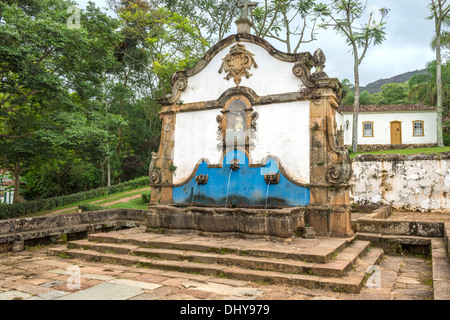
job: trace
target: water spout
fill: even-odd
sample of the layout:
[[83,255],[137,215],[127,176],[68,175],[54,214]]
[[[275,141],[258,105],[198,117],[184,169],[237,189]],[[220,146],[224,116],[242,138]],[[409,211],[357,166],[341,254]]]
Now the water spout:
[[228,201],[229,190],[230,188],[231,175],[233,171],[234,170],[230,169],[228,180],[227,190],[226,197],[226,202],[225,207],[227,207]]
[[235,157],[231,163],[230,168],[232,171],[236,171],[240,169],[240,165],[239,167],[240,161],[236,158]]
[[265,209],[267,209],[268,203],[268,199],[270,186],[270,182],[268,182],[267,190],[266,192],[266,196]]
[[195,195],[196,190],[199,184],[197,183],[196,182],[193,192],[191,202],[191,207],[193,206]]

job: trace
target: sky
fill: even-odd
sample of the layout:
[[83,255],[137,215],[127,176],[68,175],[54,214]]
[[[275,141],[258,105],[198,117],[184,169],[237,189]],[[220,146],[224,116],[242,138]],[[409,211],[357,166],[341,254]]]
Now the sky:
[[[367,0],[368,7],[381,8],[385,7],[391,9],[386,21],[386,39],[381,45],[370,47],[360,67],[360,84],[364,86],[377,80],[389,78],[407,72],[424,69],[428,62],[435,59],[435,55],[430,46],[431,40],[434,34],[434,24],[432,20],[427,20],[429,13],[427,6],[428,0]],[[348,79],[354,84],[353,56],[343,37],[331,31],[320,30],[317,41],[302,46],[300,51],[314,53],[316,49],[321,48],[325,54],[327,59],[325,71],[331,78]],[[107,7],[106,0],[93,0],[98,7]],[[277,44],[275,40],[267,40],[279,50],[285,51],[284,47]],[[76,0],[81,8],[85,8],[88,0]],[[361,23],[368,21],[369,12],[366,17]]]

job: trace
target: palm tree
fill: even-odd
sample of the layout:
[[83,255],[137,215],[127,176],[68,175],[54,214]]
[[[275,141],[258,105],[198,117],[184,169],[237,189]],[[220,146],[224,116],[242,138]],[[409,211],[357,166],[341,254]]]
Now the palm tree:
[[[408,100],[413,103],[421,103],[433,106],[436,106],[437,102],[437,93],[436,78],[437,70],[436,61],[432,61],[427,64],[426,69],[426,73],[413,76],[408,83],[409,87],[409,91]],[[442,69],[442,81],[445,85],[445,83],[450,83],[450,62],[447,62]],[[444,98],[444,109],[447,109],[450,103],[450,92],[448,92],[448,88],[444,88]]]

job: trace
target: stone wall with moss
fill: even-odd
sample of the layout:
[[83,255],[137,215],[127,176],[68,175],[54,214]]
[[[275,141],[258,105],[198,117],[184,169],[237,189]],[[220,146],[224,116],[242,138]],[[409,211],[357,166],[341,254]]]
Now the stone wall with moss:
[[350,199],[353,204],[363,205],[368,204],[390,205],[396,209],[427,212],[450,212],[450,152],[440,154],[400,155],[363,155],[357,156],[352,165],[353,171]]

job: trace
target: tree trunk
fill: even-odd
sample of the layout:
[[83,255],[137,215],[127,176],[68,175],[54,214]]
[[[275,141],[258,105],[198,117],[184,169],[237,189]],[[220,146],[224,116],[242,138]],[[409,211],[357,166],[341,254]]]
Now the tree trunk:
[[442,75],[442,69],[441,46],[441,36],[440,32],[441,30],[440,21],[436,21],[436,74],[437,80],[436,78],[437,92],[437,147],[444,147],[443,138],[442,121],[443,115],[443,98]]
[[354,153],[358,152],[358,122],[360,106],[360,85],[359,72],[357,60],[355,57],[354,73],[355,77],[355,100],[354,104],[353,123],[352,149]]
[[107,187],[110,187],[111,185],[111,164],[109,152],[109,141],[107,144],[108,153],[107,164]]
[[13,173],[12,171],[14,178],[14,192],[13,203],[18,203],[23,202],[23,200],[20,196],[20,176],[22,172],[22,170],[19,162],[14,165]]

